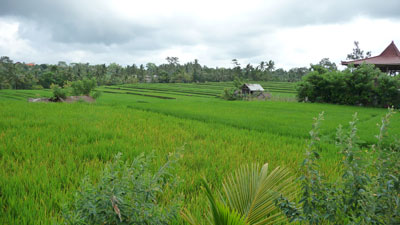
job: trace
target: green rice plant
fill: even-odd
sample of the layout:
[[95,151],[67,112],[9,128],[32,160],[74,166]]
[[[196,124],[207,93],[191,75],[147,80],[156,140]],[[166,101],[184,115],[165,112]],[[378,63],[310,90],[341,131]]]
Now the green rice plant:
[[120,153],[116,155],[112,164],[107,165],[100,177],[99,182],[95,185],[91,183],[88,177],[83,180],[80,189],[76,194],[73,203],[66,207],[63,213],[65,224],[137,224],[169,224],[176,218],[179,208],[178,199],[169,200],[167,204],[161,201],[165,189],[172,188],[176,185],[176,179],[169,173],[170,167],[176,162],[177,156],[166,162],[155,174],[150,172],[149,163],[150,158],[146,157],[142,154],[134,159],[131,163],[122,162]]

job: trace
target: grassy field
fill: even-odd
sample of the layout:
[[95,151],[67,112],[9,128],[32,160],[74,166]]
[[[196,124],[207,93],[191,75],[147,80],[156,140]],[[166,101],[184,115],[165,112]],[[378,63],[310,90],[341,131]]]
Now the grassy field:
[[[105,93],[94,103],[29,103],[25,100],[29,97],[52,95],[48,90],[30,91],[0,90],[0,224],[50,224],[61,221],[60,209],[62,204],[70,200],[86,173],[95,179],[104,166],[118,152],[123,152],[123,159],[131,159],[142,152],[154,152],[156,157],[153,162],[155,168],[163,163],[168,152],[180,151],[183,155],[175,172],[183,181],[175,191],[167,194],[171,199],[180,192],[184,194],[184,206],[196,212],[196,217],[201,217],[207,201],[200,189],[200,177],[205,176],[217,189],[224,176],[238,166],[251,162],[268,162],[272,167],[284,165],[290,168],[294,173],[298,173],[300,164],[304,158],[304,150],[308,140],[308,132],[311,128],[312,118],[325,111],[325,120],[322,124],[323,143],[322,148],[322,169],[330,179],[337,179],[341,168],[339,163],[340,159],[332,139],[339,124],[347,125],[353,114],[358,111],[359,119],[359,134],[362,141],[366,146],[375,142],[374,136],[378,131],[376,125],[387,110],[379,109],[332,105],[274,101],[226,101],[216,98],[229,83],[208,83],[204,84],[136,84],[98,88]],[[290,83],[261,83],[273,95],[294,98],[294,85]],[[400,134],[400,117],[397,113],[393,118],[389,133]]]

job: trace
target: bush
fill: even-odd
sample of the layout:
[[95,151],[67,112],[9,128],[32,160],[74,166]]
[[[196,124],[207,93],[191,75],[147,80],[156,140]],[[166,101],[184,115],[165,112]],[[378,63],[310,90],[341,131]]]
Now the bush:
[[318,145],[319,139],[319,123],[323,118],[322,113],[316,121],[311,132],[311,141],[306,152],[306,158],[303,163],[301,181],[302,190],[299,202],[295,203],[290,201],[283,196],[277,201],[278,205],[291,221],[301,221],[310,224],[400,224],[400,166],[398,162],[400,158],[400,145],[389,146],[384,144],[389,119],[394,112],[391,108],[389,113],[382,119],[377,144],[367,151],[358,145],[357,128],[356,129],[357,118],[356,113],[347,133],[343,131],[341,126],[337,130],[337,144],[343,157],[343,171],[342,178],[334,183],[329,183],[320,172],[318,163],[319,155]]
[[85,78],[82,80],[76,81],[71,83],[70,85],[72,89],[72,95],[77,96],[84,95],[89,96],[91,92],[92,91],[96,88],[97,84],[97,82],[95,78],[89,79]]
[[235,100],[239,99],[239,90],[236,88],[224,88],[224,92],[222,93],[221,98],[225,99],[226,100]]
[[53,98],[52,96],[51,100],[56,101],[63,100],[61,99],[66,99],[68,91],[55,84],[53,84],[49,87],[51,88],[53,93]]
[[300,82],[297,88],[298,92],[298,101],[322,102],[339,104],[384,107],[391,106],[400,107],[400,80],[383,73],[372,65],[368,64],[364,64],[356,68],[349,68],[343,71],[330,71],[316,68],[304,77],[302,82]]
[[87,96],[90,95],[91,91],[95,89],[97,85],[96,79],[94,78],[90,79],[86,79],[86,78],[82,80],[83,86],[82,94],[87,95]]
[[67,84],[71,87],[71,90],[72,88],[71,92],[73,96],[78,96],[82,94],[83,92],[83,85],[82,81],[78,80],[79,81],[75,81]]
[[171,198],[173,201],[162,201],[163,194],[175,187],[176,183],[176,179],[168,173],[178,158],[174,154],[156,173],[152,173],[149,165],[151,157],[144,157],[143,154],[137,157],[130,163],[123,162],[121,159],[121,154],[116,154],[113,164],[108,164],[101,175],[100,179],[96,184],[92,184],[88,178],[83,179],[80,189],[75,196],[74,202],[68,206],[64,206],[63,215],[66,224],[169,224],[175,219],[179,211],[179,198]]
[[91,93],[91,97],[94,99],[95,99],[99,98],[102,94],[102,92],[100,91],[95,91]]
[[36,90],[40,90],[44,89],[43,86],[39,85],[32,85],[32,88],[30,89]]
[[4,83],[0,83],[0,90],[3,89],[12,89],[11,83],[10,85],[8,82],[2,82]]

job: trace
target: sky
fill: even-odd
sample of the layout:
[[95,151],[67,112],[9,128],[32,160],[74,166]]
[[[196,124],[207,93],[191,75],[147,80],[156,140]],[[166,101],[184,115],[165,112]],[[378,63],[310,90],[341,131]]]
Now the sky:
[[361,50],[372,51],[372,55],[379,55],[393,40],[400,48],[400,0],[256,0],[203,0],[199,1],[183,0],[140,0],[28,0],[0,0],[0,56],[9,56],[13,61],[55,64],[59,61],[97,64],[114,62],[122,65],[143,64],[150,62],[158,64],[165,63],[168,56],[176,56],[182,64],[197,59],[201,64],[213,67],[232,67],[232,59],[236,59],[244,66],[249,63],[257,65],[262,61],[273,60],[277,68],[309,67],[310,63],[316,64],[324,57],[338,64],[353,50],[355,40],[359,41]]

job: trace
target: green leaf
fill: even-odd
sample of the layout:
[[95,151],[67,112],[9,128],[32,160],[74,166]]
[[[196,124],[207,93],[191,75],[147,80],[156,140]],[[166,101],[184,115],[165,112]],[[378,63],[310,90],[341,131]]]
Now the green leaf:
[[282,213],[277,208],[274,201],[282,195],[292,200],[296,193],[295,186],[293,182],[293,178],[287,169],[279,167],[268,173],[268,164],[266,164],[261,167],[257,164],[252,164],[241,167],[223,182],[223,190],[221,194],[222,198],[231,209],[235,210],[245,217],[248,224],[274,224],[281,222],[285,219]]

